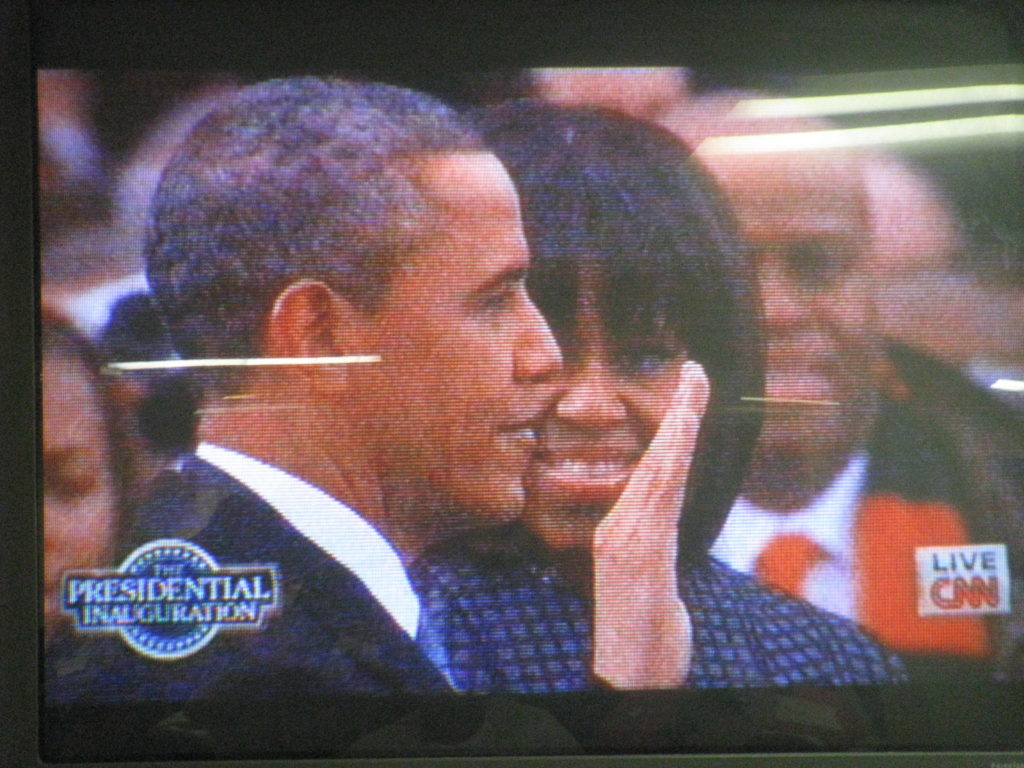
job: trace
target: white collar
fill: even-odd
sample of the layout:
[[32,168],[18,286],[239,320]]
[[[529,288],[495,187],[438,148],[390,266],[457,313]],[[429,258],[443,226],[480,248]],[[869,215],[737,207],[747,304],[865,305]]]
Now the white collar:
[[761,508],[744,497],[737,499],[710,553],[740,570],[750,572],[755,559],[770,539],[779,534],[803,534],[817,543],[832,557],[841,561],[849,558],[853,527],[860,496],[866,480],[869,458],[866,452],[860,451],[853,455],[846,466],[825,490],[805,508],[790,512],[778,512]]
[[196,456],[217,467],[247,487],[269,504],[299,532],[339,563],[356,575],[405,632],[415,640],[419,624],[420,604],[397,552],[376,529],[349,507],[311,484],[278,468],[241,453],[205,442],[197,447]]

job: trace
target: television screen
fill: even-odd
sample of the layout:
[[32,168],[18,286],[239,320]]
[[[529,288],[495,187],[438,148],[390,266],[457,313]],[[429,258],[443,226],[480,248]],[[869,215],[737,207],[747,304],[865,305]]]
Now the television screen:
[[[307,760],[502,758],[521,763],[674,757],[944,764],[1012,765],[1020,757],[1024,669],[1024,65],[1012,43],[1013,13],[971,5],[777,4],[771,20],[746,6],[714,3],[702,10],[648,6],[628,27],[651,36],[612,57],[593,54],[615,16],[610,6],[569,23],[551,8],[537,18],[501,5],[498,15],[515,40],[486,55],[431,56],[459,35],[475,50],[495,40],[482,14],[407,16],[395,29],[370,6],[292,15],[266,5],[223,5],[224,18],[183,6],[35,6],[31,11],[35,251],[14,255],[31,280],[8,288],[36,306],[13,331],[36,342],[25,373],[36,393],[35,433],[13,436],[36,455],[36,472],[12,488],[37,513],[37,549],[13,554],[35,574],[36,629],[13,667],[36,687],[38,716],[28,727],[32,758],[55,764],[249,759],[259,766]],[[564,27],[576,34],[563,57],[529,43],[530,32]],[[249,51],[226,21],[251,21],[266,36]],[[743,18],[757,30],[731,39],[719,26]],[[177,22],[198,47],[160,42]],[[687,29],[670,43],[660,25]]]

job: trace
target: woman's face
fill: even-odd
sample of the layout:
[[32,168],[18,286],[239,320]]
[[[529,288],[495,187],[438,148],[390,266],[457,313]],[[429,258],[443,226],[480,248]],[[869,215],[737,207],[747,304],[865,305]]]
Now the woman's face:
[[104,413],[92,374],[84,363],[72,355],[58,353],[44,355],[42,371],[44,474],[44,514],[45,628],[48,639],[61,624],[60,598],[61,578],[66,570],[108,567],[117,521],[115,489],[111,467],[111,453]]
[[646,340],[618,350],[606,333],[597,309],[600,281],[588,273],[582,274],[573,339],[563,344],[564,370],[560,395],[541,426],[540,451],[529,472],[524,520],[531,530],[550,548],[559,551],[581,549],[589,551],[594,528],[619,497],[636,464],[653,437],[671,400],[686,353],[676,340]]

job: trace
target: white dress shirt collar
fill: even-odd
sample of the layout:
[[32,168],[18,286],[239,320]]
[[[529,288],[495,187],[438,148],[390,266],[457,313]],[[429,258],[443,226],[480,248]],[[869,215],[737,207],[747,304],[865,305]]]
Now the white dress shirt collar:
[[247,487],[269,504],[300,533],[359,578],[382,606],[411,638],[416,639],[419,623],[420,603],[397,552],[377,530],[350,508],[320,489],[278,468],[241,453],[208,443],[201,443],[195,452],[198,457],[223,471]]
[[833,559],[844,561],[849,560],[854,523],[861,493],[866,480],[869,457],[865,451],[854,453],[844,469],[822,493],[803,509],[789,512],[778,512],[761,508],[744,497],[737,499],[710,553],[741,571],[751,572],[757,557],[769,540],[780,534],[803,534],[823,548]]
[[845,468],[822,493],[804,509],[788,512],[778,512],[760,508],[743,497],[737,500],[710,553],[740,571],[753,573],[759,556],[772,539],[780,535],[803,535],[820,546],[828,557],[817,563],[806,576],[801,594],[804,598],[826,610],[853,619],[857,618],[859,602],[856,587],[856,565],[854,557],[853,531],[861,494],[866,481],[868,462],[868,455],[862,452],[853,455]]

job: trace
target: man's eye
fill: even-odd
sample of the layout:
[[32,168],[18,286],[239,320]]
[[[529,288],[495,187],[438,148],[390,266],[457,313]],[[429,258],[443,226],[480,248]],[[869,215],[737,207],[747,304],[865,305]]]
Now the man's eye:
[[481,298],[480,303],[481,308],[488,311],[499,311],[504,310],[512,306],[515,302],[519,284],[509,284],[493,291],[487,294]]

